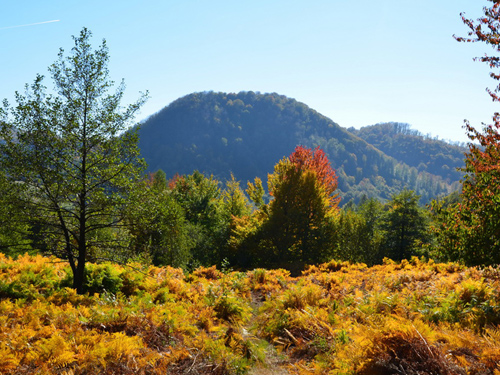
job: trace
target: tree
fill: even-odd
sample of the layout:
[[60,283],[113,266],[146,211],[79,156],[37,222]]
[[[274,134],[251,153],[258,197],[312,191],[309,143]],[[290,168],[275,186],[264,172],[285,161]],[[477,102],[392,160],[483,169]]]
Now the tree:
[[[466,18],[464,13],[461,13],[462,22],[471,30],[468,33],[468,38],[454,36],[457,41],[462,42],[469,42],[474,43],[479,42],[483,42],[492,47],[496,52],[500,52],[500,40],[499,36],[500,28],[500,2],[497,0],[487,0],[494,4],[490,7],[483,7],[484,16],[475,21]],[[487,63],[491,70],[500,68],[500,58],[497,56],[486,55],[482,57],[476,57],[474,60]],[[494,90],[487,88],[486,90],[494,101],[499,102],[500,98],[497,93],[500,91],[500,82]],[[500,73],[490,72],[490,77],[497,81],[500,81]],[[494,119],[499,116],[496,113]]]
[[246,191],[251,200],[257,209],[264,205],[264,198],[265,192],[262,183],[261,179],[257,176],[254,180],[254,184],[249,181],[247,183],[247,187]]
[[[337,180],[335,173],[323,151],[319,149],[313,150],[298,146],[290,156],[279,161],[274,168],[274,173],[268,176],[268,190],[273,199],[267,204],[261,204],[261,194],[256,194],[260,207],[251,217],[236,221],[231,242],[239,247],[239,259],[244,259],[245,265],[260,266],[285,266],[291,268],[301,267],[305,263],[315,263],[324,260],[330,256],[333,250],[333,229],[334,219],[338,213],[336,192]],[[250,184],[249,189],[253,192],[258,190],[259,181],[254,185]],[[246,254],[251,254],[251,258]]]
[[159,266],[169,265],[175,267],[185,267],[190,259],[190,249],[192,245],[189,239],[184,211],[180,205],[173,197],[167,185],[164,173],[160,170],[153,175],[149,180],[141,181],[135,188],[130,197],[126,214],[127,223],[132,237],[130,247],[136,256],[149,257],[154,265]]
[[118,228],[122,223],[120,209],[126,201],[130,186],[135,182],[144,166],[137,145],[138,138],[136,132],[124,132],[139,109],[146,99],[147,94],[142,95],[137,102],[122,109],[120,105],[124,92],[124,83],[119,84],[114,93],[109,93],[115,83],[109,79],[108,63],[109,57],[105,40],[96,51],[90,45],[91,32],[84,27],[78,37],[73,37],[74,46],[67,57],[61,48],[56,62],[48,68],[55,86],[53,92],[49,93],[43,83],[44,76],[38,75],[31,86],[26,85],[25,95],[16,92],[16,107],[11,107],[5,102],[4,111],[11,115],[1,123],[0,134],[4,141],[0,146],[0,164],[10,181],[15,181],[17,190],[15,204],[21,209],[31,225],[37,226],[48,250],[60,257],[68,260],[73,272],[73,286],[79,294],[84,292],[85,268],[91,249],[110,245],[99,242],[97,234],[104,228]]
[[22,214],[12,202],[16,195],[16,184],[8,181],[4,173],[0,172],[0,252],[13,257],[23,253],[32,251],[29,226],[19,219]]
[[160,169],[155,173],[151,175],[151,183],[153,187],[160,190],[164,190],[168,188],[168,183],[166,175],[164,171]]
[[336,202],[330,193],[329,186],[323,185],[321,177],[313,168],[301,163],[295,164],[291,155],[290,159],[281,160],[276,166],[273,174],[269,176],[268,182],[270,195],[274,198],[269,204],[269,219],[265,226],[267,232],[273,243],[278,262],[302,262],[313,263],[321,261],[324,254],[329,251],[327,237],[332,219],[336,212]]
[[[500,116],[498,112],[493,114],[493,124],[487,125],[483,124],[482,132],[476,129],[466,120],[465,125],[468,136],[472,142],[468,145],[469,149],[465,161],[462,195],[462,202],[450,209],[446,216],[451,222],[444,224],[448,231],[448,239],[447,243],[452,245],[450,249],[450,257],[473,265],[482,264],[500,264]],[[493,6],[483,8],[484,16],[475,21],[468,19],[461,13],[462,19],[469,29],[468,38],[454,37],[460,42],[482,42],[491,46],[496,53],[500,52],[500,2],[496,0],[489,0]],[[485,56],[474,59],[486,63],[493,71],[489,75],[496,81],[500,81],[500,56],[484,54]],[[494,102],[500,102],[500,83],[493,90],[487,87],[487,91]]]
[[228,261],[235,265],[239,262],[235,260],[231,242],[231,235],[233,230],[239,221],[239,219],[248,217],[252,212],[252,206],[240,186],[239,181],[238,182],[231,173],[231,180],[226,181],[226,187],[221,193],[218,206],[219,206],[220,218],[222,226],[219,233],[218,250],[219,255],[218,259],[219,265],[224,261]]
[[338,220],[335,227],[336,241],[336,248],[334,253],[335,259],[346,260],[353,262],[358,262],[371,263],[364,258],[369,258],[370,253],[367,245],[369,244],[371,239],[368,232],[366,230],[366,223],[363,217],[353,210],[344,208],[340,212]]
[[382,218],[381,226],[385,233],[382,245],[385,255],[395,260],[409,259],[412,256],[417,255],[418,244],[428,242],[426,215],[418,205],[419,196],[413,191],[405,189],[401,193],[393,195],[391,201],[387,204],[388,210],[384,218]]
[[330,208],[338,207],[337,206],[340,200],[335,192],[338,186],[337,177],[335,171],[331,166],[329,161],[324,151],[318,147],[314,150],[300,146],[299,145],[289,157],[290,162],[295,166],[298,171],[304,171],[309,170],[314,172],[317,181],[326,194]]
[[383,204],[373,198],[367,198],[365,194],[357,206],[351,201],[340,210],[340,214],[335,225],[335,248],[334,255],[336,259],[354,262],[362,262],[371,265],[382,263],[383,257],[380,251],[383,238],[383,234],[380,228],[383,214]]
[[192,253],[194,262],[201,265],[209,266],[220,262],[220,241],[224,227],[222,216],[220,209],[220,200],[221,190],[219,186],[220,182],[212,176],[206,177],[198,171],[196,171],[190,175],[176,177],[175,181],[171,183],[172,187],[172,195],[184,210],[186,220],[189,226],[189,235],[193,244]]

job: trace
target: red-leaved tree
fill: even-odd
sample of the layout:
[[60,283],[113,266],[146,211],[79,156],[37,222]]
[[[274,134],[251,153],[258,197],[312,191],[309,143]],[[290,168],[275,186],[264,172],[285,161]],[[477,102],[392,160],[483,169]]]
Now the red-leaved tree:
[[282,263],[313,263],[328,259],[331,255],[334,234],[333,223],[338,211],[338,205],[339,199],[335,193],[337,186],[337,177],[324,152],[319,148],[312,150],[299,145],[290,156],[281,160],[274,168],[274,173],[268,176],[268,186],[270,194],[274,198],[267,206],[268,218],[262,227],[268,242],[271,246],[269,253],[274,255],[277,262]]
[[[462,197],[462,203],[458,206],[453,218],[452,233],[450,237],[455,260],[462,260],[469,264],[485,264],[500,263],[500,115],[497,111],[493,116],[493,124],[487,125],[483,124],[482,132],[478,130],[465,120],[465,128],[471,141],[465,162]],[[468,37],[454,37],[458,42],[482,42],[492,47],[495,53],[500,53],[500,0],[489,0],[493,5],[483,8],[484,15],[476,20],[467,19],[462,12],[462,21],[469,27]],[[500,57],[495,54],[474,58],[489,65],[491,78],[497,82],[496,87],[486,90],[494,102],[500,102]]]
[[259,178],[254,184],[250,184],[247,191],[258,208],[251,216],[234,220],[230,242],[235,255],[236,262],[245,267],[287,268],[293,271],[299,271],[306,264],[311,264],[329,260],[334,256],[336,236],[335,229],[338,216],[337,177],[324,152],[317,147],[314,151],[299,145],[290,156],[281,160],[275,165],[273,173],[268,175],[268,190],[273,199],[267,204],[263,204],[262,197],[263,190]]
[[316,174],[316,178],[323,188],[329,197],[332,206],[337,206],[340,199],[335,192],[338,186],[338,179],[335,172],[330,163],[324,151],[318,147],[314,150],[301,146],[297,146],[294,152],[290,155],[289,160],[300,170],[305,170],[307,169],[312,171]]

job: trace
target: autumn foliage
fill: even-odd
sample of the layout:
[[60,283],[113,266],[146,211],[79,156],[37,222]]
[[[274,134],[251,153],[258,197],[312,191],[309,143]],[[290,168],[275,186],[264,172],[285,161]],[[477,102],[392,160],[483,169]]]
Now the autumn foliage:
[[313,150],[299,145],[289,157],[290,162],[294,164],[298,170],[309,170],[314,172],[318,181],[325,190],[326,194],[330,197],[331,202],[331,206],[337,205],[340,199],[335,194],[338,184],[338,180],[334,169],[332,168],[327,156],[323,150],[318,147]]
[[473,128],[470,124],[466,124],[470,140],[478,141],[479,145],[471,143],[469,147],[469,152],[466,157],[466,164],[462,195],[463,201],[459,208],[460,216],[460,222],[468,234],[466,253],[474,252],[476,257],[466,257],[470,264],[498,264],[500,260],[500,137],[500,115],[495,113],[493,125],[485,126],[482,133]]
[[[484,16],[479,18],[475,21],[467,18],[464,13],[461,14],[462,20],[466,26],[471,30],[468,33],[468,37],[459,37],[455,36],[455,39],[460,42],[482,42],[492,47],[496,52],[500,52],[500,38],[498,32],[500,29],[500,3],[496,0],[487,0],[492,3],[493,3],[491,7],[483,7]],[[486,63],[490,69],[496,69],[500,68],[500,61],[499,57],[485,54],[485,56],[475,58],[475,60]],[[496,93],[499,91],[500,83],[494,90],[486,89],[494,101],[500,101],[500,97]],[[500,74],[496,72],[490,72],[490,77],[497,81],[500,81]]]
[[296,271],[302,269],[304,265],[320,262],[332,257],[335,230],[334,226],[338,211],[338,198],[335,191],[337,187],[337,177],[324,152],[318,148],[314,151],[299,145],[290,156],[281,160],[275,165],[273,173],[268,175],[268,190],[273,199],[267,204],[263,204],[262,197],[263,188],[260,180],[256,179],[255,183],[249,183],[248,193],[258,209],[249,216],[242,218],[234,218],[231,239],[235,262],[247,267],[281,267]]
[[[471,141],[465,161],[463,187],[461,197],[462,202],[445,210],[438,208],[437,213],[442,216],[442,224],[438,231],[441,241],[445,258],[459,260],[472,265],[500,263],[500,120],[500,115],[497,111],[493,116],[493,124],[483,126],[482,131],[478,130],[466,121],[465,126],[467,134]],[[462,13],[462,20],[470,30],[467,37],[454,37],[461,42],[482,42],[492,47],[496,52],[500,52],[500,2],[492,1],[492,6],[483,8],[484,16],[475,21],[468,19]],[[475,59],[487,63],[491,70],[490,75],[497,83],[496,88],[486,90],[494,102],[500,102],[498,94],[500,87],[498,83],[500,79],[500,59],[497,55],[486,55]]]
[[14,260],[0,255],[0,373],[7,375],[22,374],[242,374],[248,373],[331,374],[389,374],[393,373],[478,374],[496,374],[500,369],[499,300],[500,272],[497,268],[469,268],[453,263],[436,263],[415,258],[398,263],[386,260],[384,264],[372,267],[362,264],[334,261],[310,267],[299,277],[291,277],[289,271],[257,269],[245,272],[229,272],[212,267],[200,268],[189,274],[173,268],[89,264],[86,295],[78,295],[70,288],[71,274],[66,264],[54,258],[24,256]]

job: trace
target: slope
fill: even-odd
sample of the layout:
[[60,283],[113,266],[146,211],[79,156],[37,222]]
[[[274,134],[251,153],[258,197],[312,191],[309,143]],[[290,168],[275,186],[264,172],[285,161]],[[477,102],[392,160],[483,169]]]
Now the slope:
[[468,151],[465,145],[457,144],[452,144],[439,139],[424,135],[416,130],[412,129],[409,124],[391,122],[362,127],[359,131],[351,127],[349,131],[373,145],[384,153],[397,159],[412,167],[416,167],[420,171],[426,171],[430,173],[438,175],[450,181],[456,181],[462,178],[462,173],[457,169],[465,167],[464,158],[464,153]]
[[175,101],[145,121],[140,130],[140,146],[142,154],[148,163],[151,171],[162,169],[170,176],[176,173],[188,174],[198,170],[221,179],[228,179],[232,172],[237,179],[244,182],[259,177],[265,181],[277,161],[291,153],[297,145],[312,147],[320,146],[328,155],[339,176],[339,188],[344,204],[352,199],[359,200],[363,195],[385,199],[404,187],[414,190],[422,196],[423,203],[438,195],[446,194],[457,188],[458,183],[411,167],[385,154],[378,149],[302,103],[275,93],[263,94],[252,92],[227,93],[203,92],[190,94]]

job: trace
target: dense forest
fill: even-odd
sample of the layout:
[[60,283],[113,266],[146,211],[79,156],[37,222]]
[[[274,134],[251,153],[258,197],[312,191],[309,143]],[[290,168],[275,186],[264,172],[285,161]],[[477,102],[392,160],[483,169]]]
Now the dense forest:
[[[0,108],[0,373],[9,375],[26,374],[268,374],[498,374],[500,370],[500,113],[494,114],[493,123],[479,129],[466,122],[465,131],[471,141],[465,149],[420,135],[406,124],[387,123],[349,131],[297,101],[276,94],[204,92],[182,97],[146,121],[140,130],[133,120],[148,94],[127,106],[121,104],[125,86],[109,80],[107,42],[92,49],[90,30],[83,28],[67,54],[62,50],[48,70],[56,91],[48,92],[42,75]],[[478,22],[462,18],[470,30],[469,38],[455,38],[459,41],[485,41],[499,51],[500,2],[495,1]],[[492,68],[498,67],[497,56],[481,57]],[[500,85],[488,93],[498,103]]]
[[[342,198],[341,206],[353,199],[357,204],[363,195],[387,201],[392,195],[406,187],[421,196],[421,202],[426,203],[441,195],[446,195],[458,189],[461,173],[455,170],[457,166],[463,166],[463,149],[442,141],[430,140],[417,136],[402,137],[400,133],[379,126],[364,128],[358,133],[349,131],[300,102],[275,93],[263,94],[251,92],[229,93],[204,92],[191,94],[177,100],[145,121],[139,130],[141,155],[147,160],[150,172],[161,169],[172,177],[175,173],[184,174],[197,170],[222,180],[229,179],[231,174],[244,183],[258,177],[264,181],[276,162],[293,151],[299,145],[314,148],[318,146],[324,150],[339,177],[339,193]],[[405,157],[402,152],[407,152],[412,158]],[[398,154],[394,149],[405,149]],[[367,138],[368,129],[373,129]]]
[[383,152],[388,155],[404,163],[411,167],[417,168],[419,172],[425,171],[442,177],[446,180],[452,182],[460,180],[464,174],[459,169],[464,167],[464,155],[467,150],[466,145],[454,144],[424,135],[412,128],[409,124],[401,123],[381,123],[375,125],[363,127],[358,130],[350,127],[348,130]]

